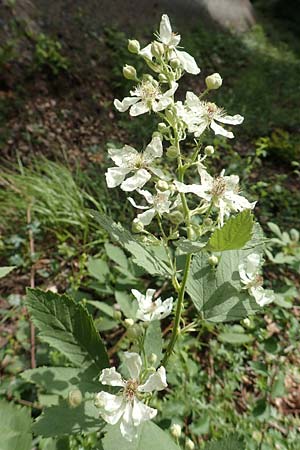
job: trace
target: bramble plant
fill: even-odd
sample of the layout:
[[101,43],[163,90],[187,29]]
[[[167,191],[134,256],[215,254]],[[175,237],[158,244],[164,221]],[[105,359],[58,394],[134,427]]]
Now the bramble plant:
[[[204,146],[200,143],[204,133],[209,132],[231,139],[235,135],[222,125],[239,125],[244,121],[241,115],[231,116],[207,98],[222,85],[222,79],[218,72],[206,77],[206,90],[199,95],[188,91],[183,102],[174,99],[179,81],[185,72],[196,75],[201,72],[194,58],[179,47],[181,36],[173,33],[168,16],[163,15],[154,41],[142,49],[137,40],[129,40],[128,50],[145,61],[151,72],[139,75],[134,67],[126,65],[123,70],[124,77],[137,84],[122,101],[116,99],[113,103],[119,112],[128,112],[133,117],[143,114],[155,114],[160,122],[144,151],[139,151],[126,144],[121,149],[110,147],[108,153],[115,166],[108,168],[106,175],[107,186],[127,191],[130,204],[139,211],[133,221],[131,233],[102,213],[91,211],[93,218],[122,246],[132,255],[132,262],[150,275],[163,280],[162,288],[157,292],[151,287],[144,292],[132,288],[132,301],[134,316],[124,321],[131,346],[120,355],[122,363],[117,371],[115,359],[111,368],[105,347],[85,306],[64,295],[32,289],[27,295],[27,307],[34,323],[40,332],[39,337],[60,352],[68,361],[65,367],[44,367],[26,371],[22,377],[39,385],[44,383],[60,396],[59,403],[46,409],[34,426],[35,433],[47,437],[78,433],[97,433],[95,445],[106,450],[125,449],[150,450],[156,447],[162,450],[174,450],[181,445],[179,425],[173,424],[170,435],[152,422],[159,412],[154,408],[155,392],[173,388],[168,385],[168,366],[171,358],[176,358],[176,345],[181,335],[200,330],[202,321],[215,322],[235,321],[246,318],[274,300],[273,291],[263,288],[263,279],[261,273],[265,240],[259,225],[254,221],[253,212],[256,202],[250,202],[240,192],[238,176],[233,174],[209,174],[205,163],[214,153],[213,145]],[[238,448],[236,439],[226,439],[212,448]],[[186,309],[190,303],[196,312],[191,321]],[[185,448],[196,448],[192,439],[186,439]],[[164,291],[167,287],[175,293],[164,300]],[[167,324],[162,338],[161,319]],[[116,310],[115,319],[121,320],[121,313]]]

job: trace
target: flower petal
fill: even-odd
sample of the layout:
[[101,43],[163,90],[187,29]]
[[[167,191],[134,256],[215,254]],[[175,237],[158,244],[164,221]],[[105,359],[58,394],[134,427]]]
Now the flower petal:
[[119,396],[113,395],[103,391],[100,391],[96,396],[95,405],[100,408],[100,414],[103,419],[108,423],[112,425],[116,424],[120,419],[124,412],[125,411],[126,403],[123,396]]
[[132,419],[135,426],[137,427],[143,422],[153,419],[157,414],[157,410],[146,405],[142,402],[138,400],[135,398],[133,403],[132,414]]
[[128,197],[128,200],[134,207],[138,209],[146,210],[150,207],[147,206],[137,205],[134,199],[130,197]]
[[220,122],[225,124],[238,125],[244,122],[244,117],[238,114],[233,116],[228,115],[224,116],[220,116],[216,117],[216,120]]
[[108,188],[113,188],[121,184],[125,178],[125,177],[131,170],[132,169],[118,167],[114,167],[112,168],[108,168],[107,172],[105,173],[106,181]]
[[160,137],[154,137],[151,141],[147,146],[143,154],[143,159],[144,161],[147,165],[152,163],[153,162],[155,158],[160,158],[163,154],[163,150],[162,141]]
[[271,290],[266,290],[261,286],[257,286],[259,287],[250,287],[249,291],[253,297],[254,297],[256,302],[262,307],[274,301],[275,295],[274,297],[274,292]]
[[166,14],[163,14],[161,20],[160,25],[159,36],[162,43],[169,46],[176,46],[179,44],[181,37],[180,35],[176,35],[176,34],[172,32],[172,30],[169,18]]
[[204,187],[201,185],[195,184],[187,185],[183,183],[178,181],[174,181],[174,183],[179,193],[193,193],[202,198],[205,198],[205,200],[207,196]]
[[184,70],[189,73],[196,75],[200,73],[200,69],[197,65],[195,60],[191,55],[184,51],[180,51],[176,50],[176,54]]
[[107,368],[102,370],[99,380],[103,385],[118,386],[123,387],[126,385],[125,384],[120,373],[117,372],[115,367],[111,367],[113,368]]
[[162,365],[156,372],[149,376],[147,380],[144,384],[139,386],[138,389],[141,392],[148,392],[159,391],[165,389],[167,386],[166,377],[166,373],[165,369]]
[[144,186],[144,185],[151,177],[151,175],[147,170],[143,169],[139,169],[133,176],[127,179],[121,184],[121,188],[123,191],[130,192],[135,190]]
[[152,61],[153,57],[151,47],[152,44],[151,43],[147,45],[147,46],[140,50],[139,55],[141,55],[143,57]]
[[124,438],[131,442],[131,441],[137,437],[137,429],[134,425],[133,418],[133,407],[131,403],[132,402],[127,402],[126,405],[125,409],[120,425],[120,431]]
[[152,208],[142,213],[137,215],[138,220],[145,226],[149,225],[156,214],[156,210],[153,208]]
[[143,195],[147,202],[148,203],[152,205],[153,203],[153,196],[150,192],[146,190],[138,189],[137,192],[142,195]]
[[231,139],[235,137],[234,136],[232,132],[229,132],[219,125],[213,120],[212,119],[210,126],[216,135],[221,135],[223,136]]
[[126,97],[121,101],[117,99],[114,100],[114,105],[116,109],[120,112],[124,112],[128,110],[129,108],[130,107],[140,100],[140,98],[138,97]]
[[140,370],[141,372],[142,362],[141,358],[138,353],[128,352],[124,352],[124,361],[130,375],[130,377],[137,380],[139,378]]
[[108,153],[110,158],[113,160],[116,165],[120,167],[129,166],[129,162],[130,163],[136,159],[138,159],[139,155],[138,151],[132,147],[126,144],[123,148],[119,149],[112,148],[108,149]]
[[143,101],[139,101],[138,103],[132,105],[129,112],[130,114],[130,115],[134,117],[145,113],[150,111],[150,109],[148,105],[144,102]]

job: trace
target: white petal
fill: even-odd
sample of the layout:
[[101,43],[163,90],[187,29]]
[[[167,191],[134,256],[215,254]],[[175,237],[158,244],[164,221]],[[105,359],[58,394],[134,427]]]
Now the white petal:
[[131,116],[135,116],[134,117],[145,113],[150,111],[150,109],[145,102],[141,101],[140,101],[132,106],[131,107],[129,112]]
[[167,108],[172,102],[172,99],[169,97],[163,97],[158,101],[153,102],[152,107],[152,108],[154,112],[158,112],[163,110]]
[[135,190],[144,186],[144,185],[151,177],[151,175],[147,170],[143,169],[139,169],[132,177],[128,178],[121,184],[121,188],[123,191],[130,192]]
[[140,100],[140,98],[138,97],[126,97],[121,101],[117,99],[114,100],[114,105],[116,109],[120,112],[124,112],[128,110],[129,106],[130,107]]
[[151,141],[147,146],[143,154],[143,159],[146,164],[151,164],[155,158],[157,158],[161,157],[163,153],[163,149],[162,142],[160,137],[154,137]]
[[157,306],[158,307],[154,310],[152,320],[161,320],[168,316],[171,313],[173,305],[173,298],[171,297],[167,299],[160,305],[158,305],[158,299],[155,303]]
[[113,167],[114,168],[109,168],[105,174],[106,180],[106,181],[108,188],[113,188],[121,184],[125,178],[125,176],[132,170],[127,168]]
[[147,45],[147,46],[140,50],[139,55],[141,55],[141,56],[150,60],[152,60],[153,56],[152,54],[151,47],[152,44],[151,43]]
[[198,196],[206,199],[207,195],[203,186],[201,185],[195,184],[187,185],[183,183],[178,181],[174,181],[174,183],[179,193],[193,193]]
[[260,267],[262,263],[262,260],[260,255],[256,253],[251,253],[253,254],[248,255],[245,262],[245,269],[247,274],[251,279],[255,278],[255,277],[259,271]]
[[274,300],[275,297],[273,291],[269,290],[266,290],[261,286],[257,287],[253,287],[249,289],[250,292],[253,296],[258,304],[262,307],[270,303]]
[[111,367],[113,368],[107,368],[102,370],[99,380],[103,385],[118,386],[123,387],[126,385],[125,384],[120,373],[117,372],[115,367]]
[[231,115],[224,116],[220,116],[216,117],[216,120],[222,123],[234,125],[238,125],[244,122],[244,117],[240,115],[236,114],[238,115],[230,116]]
[[136,191],[138,192],[138,193],[144,196],[144,197],[149,204],[153,204],[153,196],[149,191],[140,189]]
[[221,135],[223,136],[231,139],[235,137],[234,136],[232,132],[229,132],[223,128],[223,127],[219,125],[213,120],[212,119],[210,126],[215,133],[217,135]]
[[141,372],[142,362],[141,357],[136,353],[128,352],[124,352],[124,361],[130,375],[130,377],[137,380],[139,378],[140,370]]
[[126,144],[123,148],[119,149],[112,148],[108,149],[108,153],[110,158],[113,160],[116,165],[121,167],[128,166],[128,162],[132,162],[133,161],[139,157],[139,154],[136,149]]
[[152,167],[149,167],[149,170],[160,179],[168,181],[170,178],[165,175],[161,169]]
[[195,135],[195,137],[200,137],[204,132],[208,126],[208,124],[207,123],[203,121],[204,122],[199,122],[196,124],[188,124],[188,128],[189,132],[194,133]]
[[192,92],[190,91],[189,90],[186,94],[186,103],[190,108],[194,107],[198,108],[201,106],[201,102],[198,96]]
[[200,73],[200,69],[197,65],[195,60],[191,55],[184,51],[180,51],[176,50],[176,52],[177,56],[180,61],[183,68],[186,72],[196,75]]
[[131,441],[137,437],[137,429],[134,425],[133,421],[132,412],[133,408],[131,402],[126,402],[126,406],[120,425],[120,431],[124,438],[131,442]]
[[246,209],[253,209],[256,203],[257,202],[254,202],[250,203],[246,198],[240,195],[230,192],[231,193],[226,192],[225,198],[229,200],[233,209],[236,211],[242,211]]
[[164,93],[162,97],[165,98],[172,97],[176,91],[178,87],[178,83],[174,82],[172,82],[171,88]]
[[152,305],[152,303],[153,297],[155,293],[155,289],[147,289],[146,292],[146,294],[144,298],[144,306],[146,306],[148,307]]
[[139,386],[138,390],[141,392],[148,392],[159,391],[165,389],[167,386],[166,377],[166,373],[165,369],[162,365],[156,372],[149,376],[147,380],[144,384]]
[[202,164],[198,164],[198,172],[201,180],[201,184],[207,190],[211,190],[211,189],[213,186],[213,177],[205,170],[203,165]]
[[138,220],[143,223],[144,227],[145,226],[149,225],[156,214],[154,207],[143,213],[137,215]]
[[96,395],[95,405],[100,408],[100,414],[103,419],[108,423],[112,425],[116,424],[120,419],[124,412],[126,406],[126,402],[124,400],[123,396],[118,396],[110,394],[106,392],[102,391]]
[[132,417],[134,425],[137,427],[143,422],[153,419],[157,414],[157,410],[146,405],[142,402],[138,400],[135,398],[134,400],[132,412]]
[[137,205],[134,199],[130,197],[128,197],[128,200],[134,207],[138,209],[146,210],[150,207],[147,206]]
[[166,45],[171,46],[177,46],[179,43],[181,38],[180,35],[177,35],[172,32],[172,30],[169,18],[166,14],[163,14],[161,19],[160,26],[159,35],[161,42],[162,42]]

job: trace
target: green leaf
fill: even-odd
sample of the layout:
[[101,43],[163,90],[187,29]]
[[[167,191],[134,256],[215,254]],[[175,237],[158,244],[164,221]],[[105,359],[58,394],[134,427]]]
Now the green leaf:
[[87,267],[88,271],[90,275],[96,279],[101,283],[104,283],[106,279],[109,274],[109,268],[106,262],[101,259],[91,258],[88,260]]
[[33,432],[44,437],[50,437],[61,436],[85,432],[93,432],[99,430],[104,426],[104,422],[99,417],[99,409],[95,407],[94,400],[83,401],[80,405],[74,408],[70,407],[67,401],[61,399],[59,405],[46,408],[42,414],[33,425]]
[[204,448],[204,450],[245,450],[246,447],[242,440],[234,435],[230,435],[227,437],[217,441],[209,442]]
[[5,267],[0,267],[0,278],[2,278],[6,276],[8,274],[13,270],[15,269],[15,266],[3,266]]
[[95,374],[93,367],[89,368],[85,371],[77,368],[65,367],[38,367],[40,368],[26,370],[20,376],[27,381],[35,384],[41,388],[45,393],[52,394],[57,394],[66,398],[72,389],[78,389],[83,393],[81,394],[99,392],[100,384],[98,380],[99,373]]
[[31,450],[32,446],[31,424],[30,409],[26,408],[20,408],[11,403],[0,401],[0,427],[1,445],[0,443],[1,450]]
[[120,306],[121,310],[126,317],[129,318],[136,319],[136,313],[138,308],[138,304],[136,300],[133,299],[133,296],[131,296],[125,292],[123,291],[115,291],[115,297],[116,301]]
[[280,372],[276,377],[274,382],[272,386],[272,389],[271,394],[273,399],[277,398],[278,397],[282,397],[286,394],[285,379],[285,374],[282,372]]
[[91,211],[90,213],[95,220],[108,232],[115,241],[121,245],[132,254],[132,259],[134,263],[143,268],[151,275],[158,275],[170,277],[172,275],[171,270],[167,262],[167,256],[164,248],[160,245],[155,246],[151,245],[144,245],[137,240],[131,233],[105,215],[95,211]]
[[242,319],[254,313],[260,309],[253,298],[246,291],[242,289],[238,268],[248,255],[254,252],[261,253],[263,249],[262,244],[256,244],[259,237],[260,230],[258,228],[251,241],[247,243],[247,248],[236,250],[227,251],[222,253],[217,268],[211,267],[208,262],[208,254],[204,251],[200,252],[193,258],[190,271],[187,282],[187,291],[197,309],[202,315],[204,319],[214,322],[221,322]]
[[218,335],[218,339],[222,342],[227,343],[239,345],[242,345],[253,341],[253,337],[249,335],[243,333],[227,332],[223,332]]
[[82,304],[76,303],[69,297],[65,295],[60,295],[50,292],[44,292],[38,289],[28,289],[26,301],[26,305],[31,316],[33,322],[40,331],[39,338],[53,347],[66,356],[75,367],[84,368],[93,365],[95,369],[99,371],[109,366],[108,356],[102,341],[96,329],[92,318]]
[[109,258],[124,269],[127,270],[128,268],[128,260],[125,254],[122,249],[116,246],[109,243],[105,243],[104,245],[108,258]]
[[185,239],[183,239],[174,244],[176,245],[178,252],[179,250],[181,254],[185,254],[196,253],[200,251],[206,246],[205,242],[196,241],[192,241]]
[[108,431],[103,440],[103,446],[104,450],[114,450],[118,449],[127,450],[180,450],[168,433],[165,432],[159,427],[152,422],[146,422],[138,428],[138,437],[131,442],[130,442],[123,437],[120,432],[119,426],[107,426]]
[[145,352],[147,357],[153,353],[157,356],[157,360],[154,366],[157,367],[162,358],[162,347],[163,345],[161,328],[160,321],[156,320],[151,322],[150,322],[146,330],[145,340],[144,345]]
[[222,228],[216,229],[210,238],[207,245],[207,249],[214,252],[219,252],[231,250],[237,250],[243,248],[247,242],[251,239],[251,235],[253,227],[253,216],[250,210],[244,210],[236,216],[229,219]]

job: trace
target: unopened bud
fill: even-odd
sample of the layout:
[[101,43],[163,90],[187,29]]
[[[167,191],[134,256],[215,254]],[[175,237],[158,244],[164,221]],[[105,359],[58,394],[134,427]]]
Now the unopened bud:
[[68,401],[71,408],[75,408],[79,406],[82,402],[83,398],[81,391],[77,389],[75,389],[68,392]]
[[155,84],[156,79],[155,81],[154,78],[151,76],[153,75],[148,74],[144,74],[143,77],[143,81],[148,81],[154,84]]
[[164,46],[163,44],[156,41],[151,44],[151,52],[153,55],[154,56],[158,58],[162,58],[160,57],[163,56],[164,52]]
[[[128,328],[127,331],[127,335],[129,339],[134,340],[140,336],[143,332],[141,326],[137,325],[139,324],[134,324],[134,325]],[[129,318],[128,320],[130,320]]]
[[148,358],[149,364],[154,365],[155,365],[155,364],[157,361],[157,355],[155,353],[151,353]]
[[213,155],[215,150],[214,151],[214,147],[210,145],[209,145],[204,148],[204,152],[206,156],[211,156]]
[[222,84],[222,79],[219,73],[215,73],[211,75],[206,77],[205,81],[206,83],[207,89],[211,90],[215,90],[220,88]]
[[143,232],[144,228],[144,227],[143,223],[137,220],[134,220],[132,224],[132,232],[135,233],[139,233]]
[[168,127],[164,122],[160,122],[159,124],[158,122],[158,130],[160,133],[164,133],[168,128]]
[[185,446],[186,450],[193,450],[195,449],[195,445],[191,439],[187,438],[185,444]]
[[137,78],[137,74],[136,70],[133,66],[127,65],[126,64],[123,68],[123,75],[126,79],[131,80],[136,80]]
[[119,311],[115,310],[113,313],[113,318],[118,321],[121,320],[122,316],[122,313]]
[[243,321],[243,323],[247,328],[251,327],[251,322],[249,318],[245,318]]
[[160,82],[162,83],[166,83],[168,82],[168,78],[165,76],[167,75],[161,74],[160,73],[158,77]]
[[140,50],[140,45],[138,41],[136,40],[128,40],[128,51],[135,54],[138,54]]
[[170,431],[173,437],[176,437],[174,438],[179,439],[181,435],[181,426],[178,424],[174,423],[170,428]]
[[217,266],[218,262],[219,262],[219,258],[217,256],[213,255],[211,255],[208,259],[208,263],[212,266]]
[[170,146],[167,150],[166,154],[168,158],[173,159],[177,157],[179,153],[178,148],[174,146]]
[[152,138],[156,137],[161,138],[162,138],[162,136],[160,132],[158,131],[156,131],[152,133]]
[[159,180],[156,184],[157,191],[158,190],[162,192],[164,192],[168,190],[169,189],[169,185],[166,181],[162,180]]
[[134,320],[131,318],[127,318],[124,320],[124,324],[126,328],[129,328],[133,326],[134,324]]
[[177,211],[172,211],[172,212],[167,215],[169,216],[167,216],[171,223],[175,224],[173,225],[178,225],[184,221],[184,216],[180,211],[176,210]]
[[170,63],[171,67],[174,69],[176,69],[180,67],[181,65],[180,60],[177,58],[175,58],[171,60]]
[[299,240],[299,234],[298,230],[297,230],[293,228],[290,231],[291,238],[294,242],[298,242]]
[[213,220],[210,218],[205,218],[203,222],[204,226],[209,227],[213,225]]

